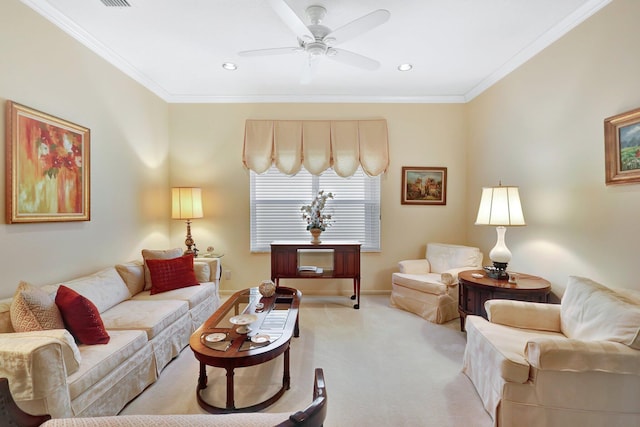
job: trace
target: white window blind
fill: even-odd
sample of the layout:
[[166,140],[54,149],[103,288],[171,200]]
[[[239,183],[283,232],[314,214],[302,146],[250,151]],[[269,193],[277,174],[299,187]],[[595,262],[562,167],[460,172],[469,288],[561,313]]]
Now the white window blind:
[[301,207],[310,203],[320,190],[333,193],[335,198],[327,201],[325,212],[331,214],[333,222],[321,235],[321,240],[354,240],[362,243],[361,251],[380,251],[380,176],[369,177],[359,168],[355,174],[348,178],[339,177],[331,168],[319,175],[313,175],[303,169],[294,176],[282,174],[276,167],[272,167],[262,175],[251,171],[250,185],[251,189],[251,252],[270,252],[270,243],[275,240],[310,240],[311,236],[302,217]]

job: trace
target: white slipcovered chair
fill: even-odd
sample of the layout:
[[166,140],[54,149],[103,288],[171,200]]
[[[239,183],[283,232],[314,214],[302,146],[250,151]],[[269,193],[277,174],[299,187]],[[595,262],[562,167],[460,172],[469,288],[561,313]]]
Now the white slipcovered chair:
[[483,256],[479,249],[475,247],[438,243],[427,243],[425,259],[407,260],[398,262],[399,272],[392,273],[392,290],[390,300],[391,306],[414,313],[429,321],[440,324],[459,317],[458,308],[458,272],[482,268],[482,262]]
[[629,291],[616,291],[585,278],[570,277],[560,305],[504,300],[490,300],[484,303],[489,320],[474,315],[466,317],[467,342],[463,362],[463,372],[470,378],[482,400],[484,406],[493,418],[495,427],[533,427],[613,426],[620,427],[640,426],[640,295]]

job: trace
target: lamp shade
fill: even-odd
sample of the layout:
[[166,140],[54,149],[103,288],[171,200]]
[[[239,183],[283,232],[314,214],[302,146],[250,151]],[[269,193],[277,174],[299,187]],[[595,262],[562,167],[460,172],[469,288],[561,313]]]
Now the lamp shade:
[[500,186],[496,187],[483,187],[482,192],[481,199],[475,224],[480,225],[511,226],[522,226],[526,225],[521,206],[518,187],[510,186]]
[[203,214],[201,194],[201,189],[196,187],[176,187],[172,189],[172,219],[187,219],[202,218]]

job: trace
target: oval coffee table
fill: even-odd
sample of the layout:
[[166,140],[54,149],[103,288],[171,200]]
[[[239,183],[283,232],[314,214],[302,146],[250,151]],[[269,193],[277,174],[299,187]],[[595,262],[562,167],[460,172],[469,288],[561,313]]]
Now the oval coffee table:
[[[230,297],[190,338],[190,346],[200,364],[198,383],[196,392],[199,405],[209,413],[252,412],[260,410],[276,402],[290,386],[289,351],[291,338],[299,336],[298,311],[302,293],[294,288],[278,287],[275,296],[263,298],[255,287],[239,291]],[[275,358],[284,353],[284,370],[282,386],[273,396],[261,402],[246,407],[236,408],[234,400],[234,369],[262,364]],[[220,367],[226,369],[226,407],[215,406],[205,401],[201,393],[207,386],[206,366]],[[255,307],[259,302],[263,305],[262,309]]]

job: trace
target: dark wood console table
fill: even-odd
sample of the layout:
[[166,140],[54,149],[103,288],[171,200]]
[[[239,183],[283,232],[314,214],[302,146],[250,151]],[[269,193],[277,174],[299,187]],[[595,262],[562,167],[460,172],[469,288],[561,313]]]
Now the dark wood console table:
[[[361,243],[354,241],[324,241],[318,245],[307,242],[293,241],[273,241],[271,245],[271,280],[279,287],[279,280],[285,278],[308,279],[346,278],[353,279],[353,294],[350,299],[356,300],[353,309],[359,309],[360,301],[360,253]],[[332,265],[322,267],[322,271],[304,270],[299,267],[306,267],[298,264],[302,254],[309,251],[317,251],[322,250],[332,255]]]
[[[551,287],[550,282],[540,277],[526,274],[518,273],[517,283],[511,283],[506,280],[490,279],[483,270],[461,271],[458,276],[459,280],[459,299],[460,327],[463,332],[465,317],[470,314],[478,315],[487,318],[487,314],[484,307],[486,301],[492,299],[504,299],[547,303]],[[473,274],[479,274],[483,277],[473,277]]]

